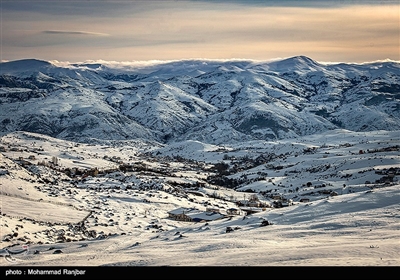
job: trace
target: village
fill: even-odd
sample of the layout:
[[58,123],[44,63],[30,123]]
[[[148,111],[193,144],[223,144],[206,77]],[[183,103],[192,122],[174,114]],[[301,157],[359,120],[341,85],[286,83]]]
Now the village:
[[[204,224],[221,220],[229,220],[261,213],[271,213],[276,209],[302,204],[309,205],[316,201],[334,199],[344,193],[361,192],[371,192],[376,188],[388,186],[396,182],[400,172],[400,167],[388,165],[378,169],[362,169],[350,175],[338,173],[338,176],[348,184],[335,188],[330,182],[301,180],[295,185],[285,186],[275,178],[281,173],[288,177],[300,174],[289,170],[295,164],[280,164],[287,159],[287,155],[263,153],[254,158],[249,157],[227,156],[225,148],[214,151],[221,159],[213,163],[176,156],[156,156],[151,153],[127,152],[123,149],[106,148],[99,146],[72,143],[68,145],[63,142],[32,142],[36,136],[25,136],[29,140],[17,141],[3,141],[0,146],[0,151],[2,155],[22,168],[31,175],[30,183],[47,198],[35,200],[30,197],[24,197],[34,202],[41,202],[68,207],[85,215],[80,221],[71,223],[56,222],[46,223],[49,227],[62,227],[61,234],[54,238],[49,230],[43,232],[52,242],[65,242],[86,239],[104,238],[107,234],[118,232],[124,234],[141,228],[156,233],[167,229],[171,223]],[[348,153],[352,156],[364,156],[398,152],[398,146],[390,146],[386,148],[366,150],[362,152]],[[322,160],[329,159],[328,154],[325,150],[304,150],[304,156],[317,156],[320,151]],[[352,185],[347,182],[366,173],[370,174],[368,178],[372,178],[359,185]],[[157,213],[160,203],[169,205],[167,209],[158,214],[160,219],[149,222],[150,213]],[[13,176],[9,165],[4,164],[0,166],[0,178]],[[119,213],[113,210],[118,208],[117,201],[133,201],[125,206],[125,213]],[[317,167],[304,167],[304,171],[312,174],[321,169]],[[4,239],[11,243],[22,237],[15,237],[10,233]],[[270,225],[271,221],[265,220],[262,225]],[[71,202],[61,203],[61,198]],[[92,197],[92,202],[87,201],[88,196]],[[18,189],[26,189],[21,184]],[[343,148],[352,148],[351,144]],[[2,195],[9,195],[3,190]],[[22,215],[19,219],[27,220]],[[143,212],[139,208],[148,209]],[[261,167],[265,168],[257,171]]]
[[[72,167],[75,163],[81,163],[85,160],[78,161],[74,159],[69,166],[62,165],[65,160],[56,156],[47,156],[42,148],[36,150],[31,148],[29,150],[10,145],[8,147],[0,146],[1,152],[11,160],[32,173],[36,166],[45,167],[64,175],[63,179],[50,179],[46,176],[37,175],[37,182],[45,185],[35,187],[39,191],[48,193],[50,203],[52,198],[60,197],[61,193],[54,188],[60,184],[60,180],[71,187],[66,193],[71,195],[76,191],[72,190],[79,184],[83,184],[88,180],[99,178],[114,174],[122,174],[121,180],[130,176],[138,176],[145,179],[134,185],[115,185],[110,189],[93,185],[88,185],[100,195],[106,190],[111,195],[116,192],[127,191],[131,192],[135,189],[148,192],[148,198],[142,199],[142,203],[151,203],[151,191],[157,190],[160,186],[153,182],[163,181],[163,190],[195,205],[191,207],[178,207],[167,212],[164,218],[182,222],[200,222],[204,223],[236,216],[245,216],[275,208],[291,206],[294,200],[286,199],[283,195],[277,194],[272,197],[265,197],[259,194],[253,193],[229,191],[233,194],[228,197],[218,194],[218,190],[224,187],[211,185],[205,180],[208,176],[194,180],[186,180],[180,172],[187,171],[198,173],[211,174],[210,165],[193,161],[187,161],[181,158],[177,160],[185,168],[179,168],[179,164],[174,164],[169,158],[157,163],[158,167],[151,163],[155,162],[154,158],[148,157],[126,163],[118,156],[103,155],[102,159],[114,164],[114,168],[95,167],[83,168],[78,166]],[[87,210],[88,214],[80,223],[80,229],[85,230],[84,226],[97,210],[96,207]],[[0,176],[9,174],[7,169],[3,165],[0,169]],[[209,199],[213,199],[217,203],[211,204]],[[60,235],[59,240],[66,239]],[[201,198],[208,198],[203,202]],[[237,199],[243,195],[243,199]],[[109,223],[102,223],[101,226]]]

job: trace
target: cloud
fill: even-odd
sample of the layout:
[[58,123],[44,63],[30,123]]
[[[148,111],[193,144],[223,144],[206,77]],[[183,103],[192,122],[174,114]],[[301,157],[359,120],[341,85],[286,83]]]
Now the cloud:
[[[81,1],[75,0],[71,1],[45,0],[1,0],[2,8],[6,12],[3,16],[22,13],[29,16],[33,14],[40,17],[59,19],[72,18],[79,18],[83,17],[87,18],[124,17],[130,17],[133,15],[141,14],[152,10],[163,9],[175,1],[165,1],[121,0],[87,0]],[[176,1],[183,3],[184,1]]]
[[217,0],[190,0],[193,2],[201,2],[211,4],[234,4],[242,6],[265,7],[300,7],[319,8],[340,7],[349,6],[376,5],[389,5],[398,4],[398,0],[365,0],[361,1],[347,0],[340,0],[342,1],[334,0],[323,0],[325,1],[317,0],[301,0],[303,1],[295,0],[285,0],[283,1],[277,0]]
[[[98,1],[71,2],[67,1],[56,2],[47,1],[30,1],[33,10],[10,1],[3,5],[2,38],[3,58],[11,59],[29,55],[48,59],[83,61],[87,59],[124,60],[167,60],[197,58],[247,58],[262,60],[274,57],[286,57],[303,54],[317,60],[330,61],[355,61],[360,62],[386,58],[399,59],[399,5],[390,5],[391,1],[381,1],[382,5],[370,5],[372,1],[327,1],[333,5],[317,4],[325,1],[261,1],[257,0],[241,1],[230,0],[222,1]],[[70,4],[80,3],[78,6]]]
[[94,32],[80,31],[75,31],[57,30],[46,30],[41,33],[50,34],[67,35],[81,35],[98,36],[109,36],[109,34],[103,33]]

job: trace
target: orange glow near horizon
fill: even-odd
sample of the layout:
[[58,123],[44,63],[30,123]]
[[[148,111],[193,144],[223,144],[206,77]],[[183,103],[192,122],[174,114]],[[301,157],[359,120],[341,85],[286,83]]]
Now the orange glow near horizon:
[[49,60],[69,61],[73,62],[98,59],[115,61],[172,60],[197,58],[218,59],[226,59],[239,58],[261,60],[299,55],[305,55],[319,61],[361,62],[386,59],[400,60],[400,34],[400,5],[361,5],[334,7],[261,7],[220,4],[215,6],[211,4],[195,5],[189,3],[185,5],[174,4],[163,9],[154,9],[130,15],[126,13],[120,17],[112,17],[107,15],[86,17],[70,16],[46,16],[27,12],[15,13],[2,21],[2,60],[10,60],[28,57]]

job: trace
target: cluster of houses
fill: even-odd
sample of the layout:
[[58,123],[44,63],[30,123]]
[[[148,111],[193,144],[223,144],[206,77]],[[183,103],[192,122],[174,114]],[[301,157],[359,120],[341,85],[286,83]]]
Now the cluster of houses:
[[[275,194],[270,197],[273,201],[271,203],[264,201],[260,201],[257,194],[251,194],[248,199],[239,200],[235,201],[237,208],[233,208],[225,209],[222,214],[219,208],[208,208],[204,211],[199,210],[195,208],[188,208],[182,207],[172,210],[168,212],[168,217],[175,220],[179,221],[198,222],[205,222],[212,221],[237,215],[249,215],[260,212],[264,211],[268,208],[276,208],[287,207],[293,205],[294,203],[292,199],[285,198],[282,194]],[[311,200],[308,198],[302,198],[299,202],[307,203]]]
[[196,222],[205,222],[217,220],[237,215],[249,215],[260,212],[264,211],[268,208],[274,207],[276,208],[289,206],[294,204],[291,199],[286,199],[281,197],[277,197],[272,206],[268,203],[259,201],[256,195],[254,194],[247,200],[242,200],[236,201],[237,208],[232,208],[226,209],[222,214],[219,208],[208,208],[204,211],[194,208],[188,208],[182,207],[172,210],[168,212],[168,217],[175,220],[179,221]]
[[211,208],[207,208],[206,211],[202,211],[195,208],[180,207],[180,208],[175,209],[168,212],[168,217],[175,220],[179,221],[198,222],[205,222],[217,220],[228,217],[234,215],[238,215],[239,209],[233,208],[226,210],[226,214],[220,213],[219,209]]
[[[394,177],[400,175],[400,168],[396,167],[392,167],[388,169],[376,170],[375,173],[384,176],[374,182],[376,183],[389,184],[395,181]],[[366,181],[366,184],[371,183],[368,181]]]

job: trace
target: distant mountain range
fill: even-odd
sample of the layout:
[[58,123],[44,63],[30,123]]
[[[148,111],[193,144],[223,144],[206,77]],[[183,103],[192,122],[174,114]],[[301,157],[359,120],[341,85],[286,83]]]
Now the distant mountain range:
[[144,139],[164,143],[187,140],[195,140],[212,144],[220,144],[251,140],[270,140],[297,137],[340,128],[358,132],[377,130],[400,130],[400,62],[379,62],[364,64],[322,64],[302,55],[273,62],[200,60],[185,60],[137,66],[110,63],[58,64],[32,59],[0,63],[0,135],[19,130],[44,134],[61,139],[83,142],[89,142],[95,139],[110,140]]

